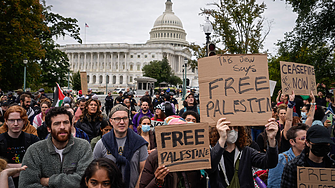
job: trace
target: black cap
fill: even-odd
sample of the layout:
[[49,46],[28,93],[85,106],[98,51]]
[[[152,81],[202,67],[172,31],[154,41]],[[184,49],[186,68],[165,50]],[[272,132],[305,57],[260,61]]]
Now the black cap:
[[323,126],[318,125],[314,125],[308,129],[307,134],[307,138],[306,136],[307,141],[309,141],[316,144],[321,143],[325,143],[334,144],[330,137],[331,137],[330,133],[329,133],[328,129]]

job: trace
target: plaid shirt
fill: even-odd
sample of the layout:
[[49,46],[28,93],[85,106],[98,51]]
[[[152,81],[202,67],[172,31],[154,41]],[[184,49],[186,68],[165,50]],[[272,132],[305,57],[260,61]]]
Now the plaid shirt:
[[[300,155],[296,157],[286,164],[284,168],[281,180],[281,188],[293,188],[297,187],[297,166],[303,167],[308,166],[306,160],[308,156],[309,150],[309,148],[305,148]],[[335,166],[335,161],[331,159],[327,156],[328,157],[324,157],[325,165],[328,168],[334,168]]]

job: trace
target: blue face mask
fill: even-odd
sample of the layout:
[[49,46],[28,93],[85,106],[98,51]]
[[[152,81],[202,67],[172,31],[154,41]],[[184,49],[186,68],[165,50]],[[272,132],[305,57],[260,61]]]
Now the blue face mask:
[[150,130],[150,125],[142,125],[142,131],[145,132],[149,132]]

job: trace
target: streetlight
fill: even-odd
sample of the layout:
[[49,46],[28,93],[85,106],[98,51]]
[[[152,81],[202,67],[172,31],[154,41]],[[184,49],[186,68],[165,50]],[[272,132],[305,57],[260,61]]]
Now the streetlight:
[[26,85],[26,66],[28,62],[29,61],[25,58],[23,61],[24,65],[24,86],[23,90],[25,93]]
[[207,17],[207,20],[206,18],[205,23],[203,27],[203,30],[206,35],[206,56],[207,58],[209,51],[208,53],[208,48],[210,36],[211,32],[212,34],[213,28],[213,27],[209,19],[209,17]]
[[184,66],[183,77],[183,90],[182,94],[183,92],[182,99],[183,100],[185,100],[186,90],[186,81],[187,75],[186,77],[187,71],[187,65],[188,59],[186,58],[184,58],[184,63],[183,68]]

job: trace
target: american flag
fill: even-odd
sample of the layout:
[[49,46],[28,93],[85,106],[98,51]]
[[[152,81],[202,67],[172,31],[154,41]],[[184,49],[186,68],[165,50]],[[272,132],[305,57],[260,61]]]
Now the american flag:
[[87,23],[85,23],[85,27],[89,27]]

